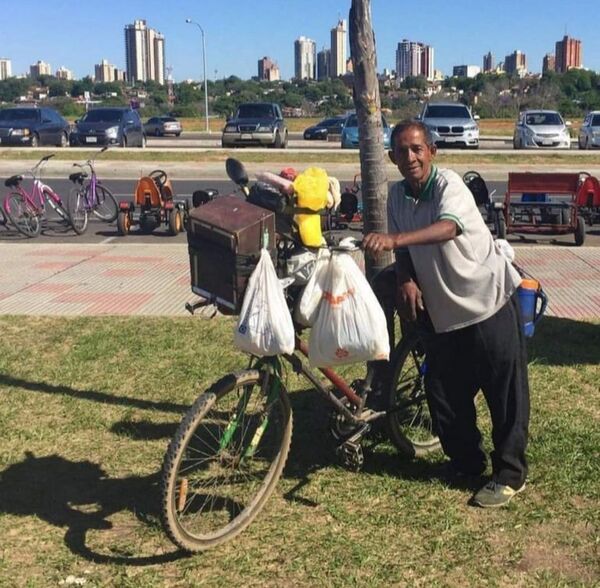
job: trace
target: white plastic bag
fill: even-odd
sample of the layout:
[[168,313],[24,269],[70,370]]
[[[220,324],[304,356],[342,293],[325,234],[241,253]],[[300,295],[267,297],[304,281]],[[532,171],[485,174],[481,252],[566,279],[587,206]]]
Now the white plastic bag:
[[348,253],[335,252],[326,268],[326,272],[322,282],[323,294],[316,319],[309,337],[309,362],[312,367],[323,367],[375,360],[389,359],[390,350],[385,315],[376,297],[366,279],[352,258]]
[[284,291],[277,277],[273,263],[266,249],[262,249],[259,261],[249,279],[234,337],[234,343],[240,350],[259,356],[267,356],[293,353],[295,336],[293,322],[285,300]]
[[313,272],[304,289],[296,305],[294,312],[294,318],[298,324],[308,327],[312,326],[316,318],[318,309],[322,299],[323,293],[323,282],[331,254],[328,249],[319,249]]

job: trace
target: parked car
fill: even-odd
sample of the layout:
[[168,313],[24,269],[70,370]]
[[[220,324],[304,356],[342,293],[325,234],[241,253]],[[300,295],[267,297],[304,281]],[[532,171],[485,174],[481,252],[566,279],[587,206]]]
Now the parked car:
[[[347,117],[342,130],[341,139],[341,147],[345,149],[358,148],[359,146],[359,139],[358,122],[356,114],[354,113]],[[392,129],[391,128],[383,115],[382,116],[384,149],[390,149],[390,142]]]
[[144,128],[146,135],[163,136],[171,134],[176,136],[180,136],[182,129],[181,123],[176,118],[168,116],[151,117],[144,125]]
[[76,124],[75,130],[71,134],[71,145],[118,145],[122,147],[146,147],[146,137],[142,122],[137,111],[127,107],[100,107],[88,111]]
[[578,141],[579,149],[590,149],[596,147],[600,147],[600,111],[590,111],[585,117],[581,127],[580,126]]
[[279,105],[274,103],[246,103],[240,104],[234,117],[228,120],[223,130],[222,137],[222,147],[249,146],[253,145],[280,148],[286,148],[288,140],[288,130]]
[[549,110],[528,110],[520,113],[515,128],[513,138],[513,145],[514,149],[532,148],[553,148],[570,149],[570,136],[568,127],[572,124],[568,121],[566,123],[558,112]]
[[424,123],[430,130],[435,146],[456,146],[475,149],[479,148],[479,129],[477,121],[480,117],[472,114],[469,108],[464,104],[451,102],[430,103],[426,103],[417,119]]
[[334,117],[326,118],[322,120],[315,125],[307,128],[304,132],[303,137],[306,140],[327,140],[329,135],[341,135],[342,129],[347,116],[336,116]]
[[36,147],[40,145],[56,145],[65,148],[69,143],[70,124],[59,114],[51,108],[43,107],[21,107],[17,108],[9,108],[0,110],[0,145],[12,145]]

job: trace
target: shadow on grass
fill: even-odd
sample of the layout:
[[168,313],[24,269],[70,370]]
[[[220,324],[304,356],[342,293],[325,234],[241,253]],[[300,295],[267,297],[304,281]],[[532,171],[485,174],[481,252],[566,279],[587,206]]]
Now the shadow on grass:
[[[330,433],[331,407],[315,389],[306,389],[291,395],[290,400],[292,407],[294,422],[294,428],[291,447],[283,477],[298,482],[283,496],[288,500],[310,506],[318,506],[314,502],[301,496],[303,488],[311,483],[311,475],[322,469],[332,467],[345,468],[336,454],[337,442]],[[364,456],[364,465],[360,471],[372,475],[390,475],[407,480],[424,481],[442,479],[440,464],[425,460],[413,459],[400,455],[386,440],[383,419],[375,423],[372,431],[363,442]],[[435,457],[444,463],[445,459],[441,452],[435,452]],[[348,475],[360,475],[351,472]]]
[[105,404],[163,411],[165,412],[184,413],[190,406],[186,404],[179,404],[171,402],[161,402],[136,398],[117,396],[104,392],[89,390],[80,390],[72,388],[68,386],[51,384],[46,382],[35,382],[13,377],[7,374],[0,373],[0,386],[8,386],[45,394],[69,396],[75,398],[88,400]]
[[528,344],[528,351],[529,361],[544,365],[566,366],[571,365],[600,365],[600,324],[595,324],[563,318],[553,317],[544,317],[536,327],[535,334]]
[[187,556],[182,551],[174,551],[145,556],[110,555],[94,552],[85,542],[89,530],[107,530],[112,528],[112,523],[107,519],[116,513],[126,510],[131,512],[144,524],[149,525],[151,520],[157,518],[158,492],[158,476],[131,476],[127,478],[115,479],[108,478],[100,466],[89,461],[73,462],[58,455],[38,457],[28,452],[24,461],[10,466],[0,474],[0,512],[18,516],[35,516],[57,527],[66,527],[65,543],[72,552],[88,560],[100,563],[139,566],[154,565],[173,561]]
[[111,432],[135,441],[170,439],[175,435],[179,423],[157,423],[145,420],[141,421],[130,421],[124,420],[115,423],[111,428]]

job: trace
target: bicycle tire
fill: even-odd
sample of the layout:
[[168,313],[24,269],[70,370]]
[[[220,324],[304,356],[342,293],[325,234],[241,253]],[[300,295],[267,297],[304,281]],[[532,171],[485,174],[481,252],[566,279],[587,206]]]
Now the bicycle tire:
[[[286,391],[281,384],[271,393],[272,401],[267,404],[265,370],[247,370],[227,375],[198,397],[181,422],[176,433],[171,441],[163,462],[161,481],[161,517],[164,529],[171,540],[182,549],[189,552],[204,551],[231,539],[244,530],[261,511],[280,477],[288,455],[292,430],[291,410]],[[256,440],[261,422],[266,424],[252,455],[244,455],[250,443]],[[237,427],[232,424],[235,418],[240,419]],[[245,407],[241,399],[246,393]]]
[[441,448],[439,438],[434,434],[432,422],[425,394],[425,353],[417,335],[411,335],[401,340],[396,347],[390,360],[392,377],[388,395],[388,406],[390,411],[386,418],[389,438],[399,452],[408,457],[422,457]]
[[86,197],[84,189],[75,187],[70,192],[67,204],[70,225],[78,235],[85,233],[88,225],[88,214]]
[[17,231],[29,238],[37,237],[41,231],[41,225],[39,213],[33,208],[21,194],[15,192],[8,195],[5,200],[4,211],[8,219]]
[[93,214],[102,221],[109,223],[114,222],[117,218],[119,210],[116,199],[110,190],[103,186],[96,186],[96,192],[97,204],[92,209]]

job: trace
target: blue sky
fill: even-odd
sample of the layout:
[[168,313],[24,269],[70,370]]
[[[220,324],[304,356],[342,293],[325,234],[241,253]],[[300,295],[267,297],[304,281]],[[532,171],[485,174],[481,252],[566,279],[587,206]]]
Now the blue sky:
[[[207,74],[210,79],[233,75],[246,79],[257,74],[257,59],[267,55],[279,64],[283,79],[293,76],[293,42],[300,34],[316,40],[318,50],[330,44],[329,32],[339,18],[348,18],[351,0],[0,0],[0,57],[11,58],[13,75],[28,72],[30,64],[40,60],[50,63],[54,72],[60,65],[72,69],[77,78],[93,74],[93,66],[103,58],[120,68],[124,68],[124,26],[140,18],[165,35],[166,63],[172,67],[175,80],[202,78],[201,34],[197,27],[184,23],[187,16],[199,22],[205,30],[207,53]],[[526,52],[529,70],[540,72],[543,54],[554,51],[554,44],[566,33],[583,42],[583,66],[600,71],[600,30],[598,26],[599,0],[504,0],[497,2],[486,0],[431,0],[427,2],[392,0],[372,0],[372,12],[377,44],[378,69],[395,69],[395,50],[398,42],[404,38],[431,44],[435,49],[435,68],[451,75],[453,65],[470,64],[481,66],[483,54],[491,50],[497,62],[516,49]]]

